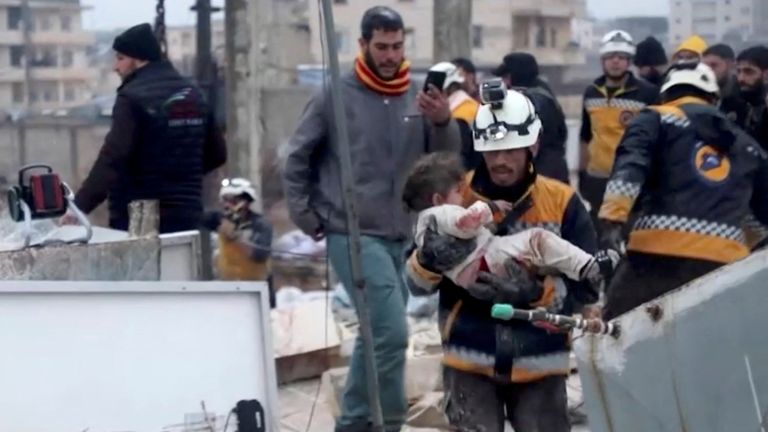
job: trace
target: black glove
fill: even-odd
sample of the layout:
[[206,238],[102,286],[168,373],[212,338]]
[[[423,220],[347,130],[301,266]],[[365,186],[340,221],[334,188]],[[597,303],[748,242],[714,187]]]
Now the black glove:
[[598,294],[604,286],[608,285],[621,258],[620,254],[616,251],[612,249],[604,249],[598,251],[590,262],[585,265],[581,272],[581,279],[586,280],[595,291]]
[[438,234],[436,218],[433,216],[427,221],[427,227],[424,234],[422,246],[417,253],[417,259],[420,265],[430,271],[438,273],[443,273],[457,266],[469,256],[476,248],[476,239],[462,239],[445,234],[446,235]]
[[625,253],[625,249],[623,231],[624,224],[612,221],[600,220],[601,226],[600,247],[603,249],[610,249],[616,251],[622,255]]
[[506,277],[496,275],[486,272],[479,272],[476,281],[467,287],[467,291],[475,298],[496,303],[508,303],[519,306],[527,306],[541,298],[543,294],[543,286],[524,268],[511,258],[505,263]]

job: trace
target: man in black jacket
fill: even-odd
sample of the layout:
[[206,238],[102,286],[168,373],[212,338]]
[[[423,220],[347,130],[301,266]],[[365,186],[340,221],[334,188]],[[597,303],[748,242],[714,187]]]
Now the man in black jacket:
[[764,149],[768,149],[768,109],[766,105],[766,97],[768,93],[766,89],[765,81],[768,76],[768,49],[764,46],[753,46],[739,53],[737,57],[737,79],[741,104],[735,103],[726,99],[722,101],[721,108],[733,120],[756,140]]
[[535,163],[538,173],[569,184],[569,175],[567,163],[565,157],[565,146],[567,138],[567,128],[563,111],[552,91],[546,83],[539,78],[539,67],[535,57],[528,53],[512,53],[505,56],[501,65],[493,73],[503,79],[508,88],[523,92],[534,104],[543,125],[540,147],[535,159]]
[[[109,200],[109,226],[115,229],[128,230],[128,204],[135,200],[159,200],[160,233],[197,229],[200,224],[203,210],[202,187],[204,175],[226,162],[226,149],[223,137],[214,124],[212,115],[200,91],[178,73],[168,61],[162,59],[161,50],[149,24],[140,24],[129,29],[115,38],[113,45],[116,55],[114,69],[122,79],[112,113],[112,125],[93,167],[75,197],[76,206],[88,214],[105,200]],[[63,223],[71,222],[71,215],[64,215]]]

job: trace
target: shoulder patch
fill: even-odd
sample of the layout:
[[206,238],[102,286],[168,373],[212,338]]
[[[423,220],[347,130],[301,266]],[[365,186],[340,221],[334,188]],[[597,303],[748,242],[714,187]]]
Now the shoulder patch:
[[694,148],[692,161],[697,172],[701,177],[710,182],[715,183],[720,183],[728,179],[731,169],[731,164],[729,158],[724,154],[719,152],[712,146],[699,142]]

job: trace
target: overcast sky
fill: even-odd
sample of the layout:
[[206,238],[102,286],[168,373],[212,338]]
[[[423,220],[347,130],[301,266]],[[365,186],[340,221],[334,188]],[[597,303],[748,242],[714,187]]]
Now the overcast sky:
[[[89,29],[110,29],[127,27],[140,22],[154,22],[156,0],[82,0],[83,5],[93,8],[84,14],[84,25]],[[597,18],[608,18],[616,16],[637,15],[667,15],[669,0],[648,0],[638,1],[616,0],[588,0],[589,10],[591,14]],[[165,0],[166,6],[166,20],[168,25],[181,24],[192,24],[194,20],[194,13],[188,9],[193,4],[195,0]],[[225,0],[213,0],[214,5],[222,5]]]

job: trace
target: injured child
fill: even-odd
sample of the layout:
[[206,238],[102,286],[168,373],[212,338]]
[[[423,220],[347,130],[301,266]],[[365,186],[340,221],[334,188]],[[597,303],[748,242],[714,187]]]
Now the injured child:
[[439,233],[465,239],[476,239],[475,249],[458,265],[442,273],[457,285],[467,288],[476,280],[479,272],[484,271],[504,277],[507,271],[506,264],[511,258],[538,275],[561,274],[575,281],[586,280],[594,286],[601,286],[606,271],[612,271],[618,261],[618,254],[609,258],[608,263],[601,263],[588,253],[553,233],[540,228],[532,228],[512,235],[496,236],[486,227],[493,224],[494,216],[501,216],[512,209],[512,204],[502,201],[485,202],[478,200],[467,208],[462,206],[466,200],[462,192],[463,168],[452,155],[435,153],[426,156],[417,163],[406,182],[403,198],[409,210],[419,212],[414,239],[417,247],[421,247],[426,230],[430,227]]

